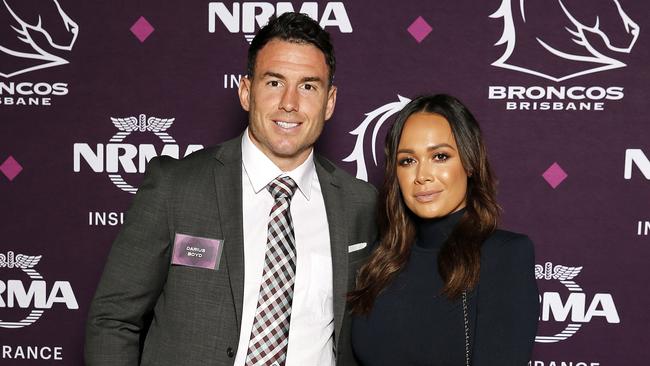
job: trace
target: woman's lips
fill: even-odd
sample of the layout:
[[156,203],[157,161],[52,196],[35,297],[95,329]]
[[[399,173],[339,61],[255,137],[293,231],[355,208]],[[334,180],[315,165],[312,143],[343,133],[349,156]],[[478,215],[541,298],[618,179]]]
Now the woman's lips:
[[443,190],[431,190],[427,191],[424,191],[415,193],[414,197],[418,202],[425,203],[430,202],[436,199],[442,191]]

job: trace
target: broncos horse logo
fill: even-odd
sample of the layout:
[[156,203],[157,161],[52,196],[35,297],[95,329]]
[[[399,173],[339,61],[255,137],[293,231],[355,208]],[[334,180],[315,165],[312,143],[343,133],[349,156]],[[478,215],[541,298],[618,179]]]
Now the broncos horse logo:
[[56,50],[70,51],[75,43],[79,29],[78,25],[64,12],[57,0],[43,0],[37,2],[33,0],[0,0],[0,62],[0,75],[6,78],[32,71],[69,63],[65,59],[52,53]]
[[618,0],[595,0],[588,2],[588,6],[579,7],[578,3],[583,4],[587,3],[568,0],[502,0],[500,7],[490,18],[503,18],[504,26],[502,37],[495,45],[506,45],[506,51],[491,65],[534,75],[558,82],[578,76],[626,66],[626,64],[615,58],[620,54],[630,53],[639,35],[640,28],[626,13]]
[[366,132],[372,125],[371,149],[375,167],[378,165],[376,153],[376,142],[378,133],[381,127],[386,121],[390,117],[401,110],[411,100],[399,95],[397,101],[388,103],[372,111],[365,114],[366,117],[357,128],[348,133],[357,136],[354,148],[350,155],[343,159],[344,162],[356,162],[356,178],[368,181],[368,172],[366,164],[364,144]]

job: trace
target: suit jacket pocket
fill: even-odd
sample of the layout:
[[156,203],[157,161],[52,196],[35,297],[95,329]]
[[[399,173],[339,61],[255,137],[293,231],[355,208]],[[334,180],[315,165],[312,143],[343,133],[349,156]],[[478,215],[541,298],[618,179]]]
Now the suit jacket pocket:
[[361,262],[365,261],[369,255],[370,254],[369,247],[367,244],[366,246],[360,249],[352,251],[353,252],[348,252],[348,262],[350,266],[351,268],[353,264],[358,265],[360,261]]

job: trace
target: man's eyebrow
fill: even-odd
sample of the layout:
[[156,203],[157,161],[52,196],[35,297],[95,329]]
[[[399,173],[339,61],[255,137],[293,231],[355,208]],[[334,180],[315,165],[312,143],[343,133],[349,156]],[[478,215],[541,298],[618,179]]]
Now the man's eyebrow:
[[262,77],[264,78],[267,77],[272,77],[284,80],[286,78],[282,74],[270,71],[268,71],[264,73]]
[[[427,151],[431,151],[444,147],[448,147],[454,150],[456,150],[450,145],[446,143],[441,143],[443,144],[432,145],[427,147]],[[405,153],[414,154],[415,152],[414,150],[410,149],[399,149],[397,152],[397,154],[401,153]]]
[[303,82],[315,82],[322,83],[323,81],[320,77],[314,76],[310,76],[312,77],[305,77],[300,80]]
[[[286,80],[285,76],[279,73],[271,71],[268,71],[264,73],[262,77],[264,78],[268,77],[277,78],[282,80]],[[308,77],[303,77],[301,80],[302,83],[307,82],[312,82],[323,83],[323,81],[320,77],[316,76],[306,76]]]

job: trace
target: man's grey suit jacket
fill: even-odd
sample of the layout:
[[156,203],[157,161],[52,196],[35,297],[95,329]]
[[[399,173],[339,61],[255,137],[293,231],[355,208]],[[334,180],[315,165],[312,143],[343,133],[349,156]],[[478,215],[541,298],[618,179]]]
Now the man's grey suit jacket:
[[[149,163],[144,180],[126,217],[126,221],[114,243],[90,309],[86,332],[85,357],[87,365],[232,365],[238,347],[242,310],[244,282],[244,262],[242,216],[242,179],[241,137],[213,148],[205,149],[180,160],[163,157],[155,158]],[[315,163],[325,203],[330,235],[333,275],[335,346],[338,365],[355,365],[349,338],[349,317],[346,310],[345,295],[352,288],[356,271],[367,256],[369,247],[349,253],[349,245],[364,242],[370,244],[376,239],[375,213],[376,190],[369,184],[353,178],[322,157],[316,156]],[[171,265],[172,244],[176,233],[225,240],[218,270]]]

